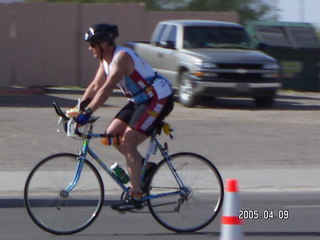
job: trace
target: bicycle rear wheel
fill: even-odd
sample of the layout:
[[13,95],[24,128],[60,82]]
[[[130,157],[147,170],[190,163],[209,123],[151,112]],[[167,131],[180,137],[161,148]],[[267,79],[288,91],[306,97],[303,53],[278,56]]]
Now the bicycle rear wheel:
[[64,234],[72,234],[81,231],[90,225],[97,217],[104,203],[104,187],[101,177],[95,167],[89,161],[85,160],[78,183],[68,195],[65,190],[73,181],[79,161],[76,154],[61,153],[47,157],[37,164],[30,173],[25,184],[24,195],[25,206],[31,218],[39,227],[48,232],[59,235]]
[[166,161],[162,160],[157,166],[149,184],[149,189],[148,193],[150,198],[148,205],[150,211],[154,218],[164,227],[177,232],[192,232],[201,229],[209,224],[217,215],[222,205],[224,193],[223,182],[219,173],[215,166],[209,160],[204,157],[194,153],[182,152],[170,156],[173,167],[185,186],[185,190],[180,188]]

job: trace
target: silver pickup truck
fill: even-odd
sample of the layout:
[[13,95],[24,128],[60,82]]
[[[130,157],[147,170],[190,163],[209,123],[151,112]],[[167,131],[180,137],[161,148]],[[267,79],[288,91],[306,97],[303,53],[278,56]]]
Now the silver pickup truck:
[[250,48],[251,42],[249,36],[243,27],[237,24],[225,22],[194,20],[171,20],[159,22],[155,29],[150,42],[127,42],[127,45],[133,49],[143,58],[153,66],[158,72],[170,80],[182,104],[187,107],[192,107],[205,97],[250,97],[254,98],[256,106],[261,107],[268,107],[272,106],[277,91],[281,86],[279,76],[279,65],[275,59],[257,50]]

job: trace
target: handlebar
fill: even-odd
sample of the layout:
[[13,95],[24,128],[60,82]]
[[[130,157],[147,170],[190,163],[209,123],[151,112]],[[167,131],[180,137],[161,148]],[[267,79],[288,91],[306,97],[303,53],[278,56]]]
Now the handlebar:
[[[83,132],[79,131],[79,127],[82,127],[76,122],[75,118],[71,118],[67,117],[65,113],[57,103],[53,101],[53,106],[57,114],[64,122],[64,131],[67,132],[67,135],[72,137],[75,134],[80,137],[82,138],[95,137],[102,137],[102,138],[107,136],[107,134],[90,134],[90,136],[84,132],[88,130],[88,126],[90,125],[90,130],[92,130],[93,123],[97,120],[99,119],[99,117],[91,116],[88,122],[84,127],[85,127]],[[169,124],[163,121],[162,121],[156,129],[154,134],[156,134],[160,135],[162,130],[163,130],[165,134],[170,136],[170,138],[173,138],[172,134],[171,134],[173,130]],[[88,105],[91,100],[92,99],[88,99],[80,103],[80,109],[82,112],[87,105]],[[75,123],[75,129],[73,126]],[[59,122],[60,124],[60,119]]]
[[[74,136],[74,133],[75,134],[80,137],[88,137],[88,135],[83,132],[79,131],[79,127],[81,127],[81,125],[76,122],[75,119],[76,118],[71,118],[67,117],[65,113],[58,104],[54,101],[53,102],[53,106],[57,115],[61,117],[59,118],[62,119],[64,122],[63,127],[64,125],[64,131],[68,133],[66,134],[69,136]],[[87,124],[83,126],[85,126],[85,127],[89,124],[91,124],[91,130],[92,128],[92,124],[100,117],[91,116]],[[92,99],[90,99],[83,101],[80,105],[80,110],[83,110],[88,104],[91,100]],[[106,134],[99,134],[99,136],[103,137]],[[74,126],[75,123],[75,128]],[[60,124],[60,120],[59,121]]]
[[[61,117],[65,120],[69,120],[71,118],[68,118],[62,110],[60,106],[54,101],[53,100],[53,105],[55,110],[58,116],[59,115]],[[84,111],[85,107],[87,107],[91,101],[93,99],[89,98],[81,102],[79,107],[79,111]]]
[[53,106],[58,116],[62,117],[62,119],[68,121],[70,118],[67,117],[58,104],[54,101],[53,102]]

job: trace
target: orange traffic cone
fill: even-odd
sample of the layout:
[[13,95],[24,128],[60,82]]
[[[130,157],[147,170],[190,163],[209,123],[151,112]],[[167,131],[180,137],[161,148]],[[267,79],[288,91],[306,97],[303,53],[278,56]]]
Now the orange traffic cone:
[[227,179],[227,186],[225,190],[225,197],[223,205],[221,223],[220,240],[243,240],[243,236],[242,221],[237,217],[239,216],[240,204],[238,193],[238,181],[235,179]]

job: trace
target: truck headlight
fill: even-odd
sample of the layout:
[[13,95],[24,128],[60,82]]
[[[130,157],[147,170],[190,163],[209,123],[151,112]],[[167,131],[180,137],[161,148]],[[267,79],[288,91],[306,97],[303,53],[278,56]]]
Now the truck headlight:
[[217,65],[215,63],[201,62],[196,62],[195,64],[197,67],[195,72],[193,73],[192,74],[197,77],[217,77],[217,75],[216,73],[211,70],[213,70],[217,68]]
[[280,66],[278,64],[274,63],[267,63],[269,64],[265,64],[263,65],[263,69],[272,70],[279,70],[280,68]]
[[210,69],[217,68],[217,65],[214,63],[199,62],[197,62],[196,65],[201,68],[204,69]]
[[217,73],[211,72],[207,72],[197,71],[193,73],[194,76],[199,77],[217,77],[218,75]]

